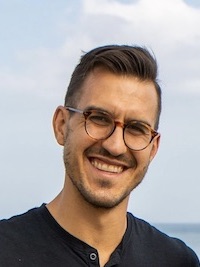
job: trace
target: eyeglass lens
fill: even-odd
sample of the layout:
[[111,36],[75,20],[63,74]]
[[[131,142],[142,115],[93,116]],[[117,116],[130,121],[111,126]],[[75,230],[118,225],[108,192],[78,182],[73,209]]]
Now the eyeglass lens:
[[[88,135],[97,140],[100,140],[105,139],[111,135],[115,129],[117,123],[114,120],[111,116],[103,112],[95,111],[88,111],[84,113],[86,121],[85,120],[85,125],[86,131]],[[123,130],[124,140],[125,144],[131,149],[136,150],[141,150],[148,146],[152,139],[151,129],[146,125],[143,123],[136,121],[132,121],[125,125],[125,126]]]

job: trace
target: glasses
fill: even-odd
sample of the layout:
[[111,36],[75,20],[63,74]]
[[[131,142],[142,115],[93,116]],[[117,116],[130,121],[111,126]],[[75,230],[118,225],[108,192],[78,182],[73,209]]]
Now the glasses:
[[123,138],[126,145],[130,149],[135,151],[139,151],[144,149],[151,143],[154,138],[159,133],[154,130],[147,124],[136,120],[133,120],[125,124],[114,120],[109,113],[93,109],[89,109],[84,111],[70,107],[65,107],[68,111],[79,113],[84,115],[85,121],[85,130],[88,135],[92,138],[96,140],[103,140],[111,136],[115,130],[117,125],[123,128]]

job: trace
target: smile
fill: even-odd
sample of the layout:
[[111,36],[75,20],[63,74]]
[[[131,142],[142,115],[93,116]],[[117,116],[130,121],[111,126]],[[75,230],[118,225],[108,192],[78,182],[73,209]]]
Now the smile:
[[91,162],[92,165],[96,168],[103,171],[115,173],[120,173],[122,172],[124,168],[121,166],[114,165],[103,163],[94,159],[92,159]]

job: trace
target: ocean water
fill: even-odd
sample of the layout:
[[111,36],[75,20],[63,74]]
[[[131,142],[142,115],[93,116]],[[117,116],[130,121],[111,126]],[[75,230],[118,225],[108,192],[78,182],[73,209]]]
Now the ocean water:
[[200,260],[200,224],[154,224],[155,227],[168,235],[174,237],[178,238],[185,242],[189,247],[193,249],[199,258]]

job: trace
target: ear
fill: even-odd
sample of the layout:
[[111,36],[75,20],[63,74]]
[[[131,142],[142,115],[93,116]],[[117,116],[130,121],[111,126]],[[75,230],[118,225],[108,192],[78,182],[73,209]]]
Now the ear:
[[150,162],[151,162],[157,153],[159,147],[160,141],[160,137],[161,137],[159,133],[153,140],[152,143],[153,141],[150,153]]
[[59,106],[56,110],[53,117],[53,127],[55,136],[57,141],[60,145],[64,146],[65,137],[67,128],[66,125],[68,120],[68,116],[67,111],[63,106]]

